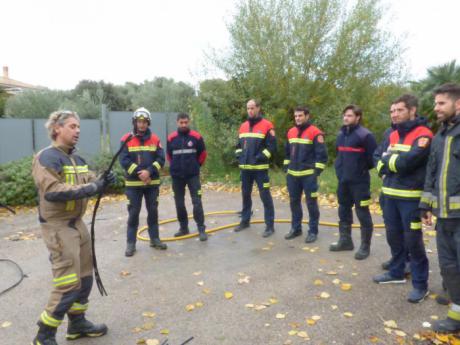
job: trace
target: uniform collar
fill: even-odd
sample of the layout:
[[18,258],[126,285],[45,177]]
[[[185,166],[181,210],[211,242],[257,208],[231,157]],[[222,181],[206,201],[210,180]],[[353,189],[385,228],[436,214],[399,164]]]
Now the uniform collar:
[[454,116],[448,121],[444,121],[442,124],[442,128],[441,133],[444,134],[451,129],[455,127],[457,127],[460,122],[460,114],[458,114]]
[[400,136],[405,135],[415,128],[421,125],[427,125],[427,121],[424,117],[418,116],[413,120],[409,120],[399,124],[395,125],[396,129],[398,132]]
[[177,131],[179,135],[186,136],[190,133],[190,128],[189,128],[184,131],[181,131],[178,127]]
[[52,144],[52,146],[69,155],[75,152],[76,150],[77,149],[73,146],[66,145],[62,144],[59,144],[55,141],[53,141]]
[[356,124],[358,125],[345,125],[341,127],[341,129],[344,134],[350,134],[354,131],[360,127],[360,124]]
[[259,114],[254,118],[250,118],[248,115],[247,121],[251,124],[249,125],[253,126],[262,120],[262,116],[263,115]]
[[151,133],[150,128],[146,128],[148,129],[144,132],[146,133],[140,134],[136,133],[135,136],[141,139],[146,140],[151,136]]

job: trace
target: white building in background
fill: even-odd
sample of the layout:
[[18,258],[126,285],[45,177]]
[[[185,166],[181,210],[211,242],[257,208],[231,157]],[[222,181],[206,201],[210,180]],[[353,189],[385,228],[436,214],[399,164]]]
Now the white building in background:
[[0,78],[0,88],[5,90],[7,93],[12,94],[17,94],[25,90],[35,90],[42,89],[42,87],[37,86],[29,84],[12,79],[9,78],[9,71],[8,66],[3,66],[3,74]]

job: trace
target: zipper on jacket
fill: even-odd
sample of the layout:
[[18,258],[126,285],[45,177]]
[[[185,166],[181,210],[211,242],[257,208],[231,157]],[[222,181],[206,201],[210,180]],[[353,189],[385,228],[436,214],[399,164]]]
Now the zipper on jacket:
[[448,197],[447,188],[447,176],[450,160],[450,155],[452,139],[452,136],[447,136],[444,147],[444,151],[443,154],[445,158],[443,159],[442,164],[440,178],[440,204],[439,206],[442,218],[447,218],[448,214],[447,209],[447,201]]

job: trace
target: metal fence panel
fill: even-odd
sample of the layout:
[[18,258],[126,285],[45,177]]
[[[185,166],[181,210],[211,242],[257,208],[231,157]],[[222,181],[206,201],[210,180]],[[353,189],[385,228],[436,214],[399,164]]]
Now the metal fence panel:
[[29,156],[33,154],[33,135],[32,120],[28,119],[0,119],[0,165],[11,161],[18,160],[26,156]]

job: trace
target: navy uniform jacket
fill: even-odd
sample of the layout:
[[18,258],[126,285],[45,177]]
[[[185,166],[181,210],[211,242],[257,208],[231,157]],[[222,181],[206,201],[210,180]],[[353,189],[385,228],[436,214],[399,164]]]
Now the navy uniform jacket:
[[336,143],[336,150],[337,154],[335,162],[335,168],[337,177],[340,183],[370,183],[370,177],[369,170],[374,167],[373,154],[377,146],[374,135],[366,128],[358,124],[355,126],[343,126],[337,136]]
[[175,131],[168,136],[167,143],[167,158],[170,163],[170,173],[171,177],[184,178],[192,177],[200,174],[200,167],[204,164],[207,154],[204,141],[201,135],[197,131],[191,130],[185,132]]

